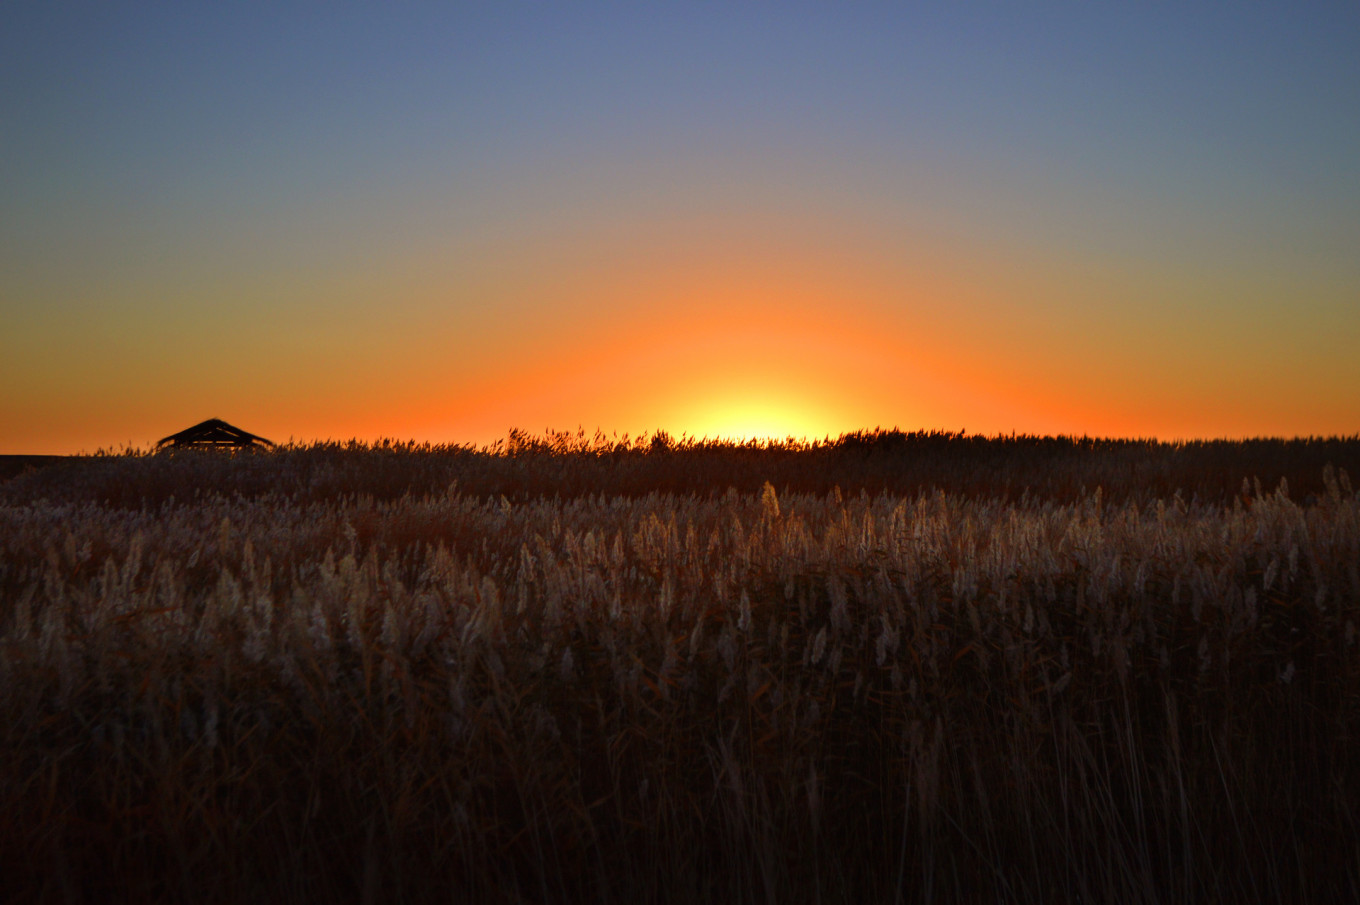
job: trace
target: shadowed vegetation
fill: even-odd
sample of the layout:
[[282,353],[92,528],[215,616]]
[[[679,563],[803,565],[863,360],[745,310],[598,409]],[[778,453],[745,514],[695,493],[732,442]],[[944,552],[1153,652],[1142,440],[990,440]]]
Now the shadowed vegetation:
[[1360,505],[1350,484],[1360,441],[1348,439],[1185,444],[878,432],[809,444],[732,444],[517,433],[491,450],[382,443],[288,447],[261,453],[98,456],[31,470],[0,485],[0,869],[19,900],[685,901],[1075,902],[1340,901],[1360,898]]
[[1186,500],[1229,504],[1247,478],[1273,489],[1284,479],[1300,502],[1324,493],[1323,467],[1360,470],[1360,437],[1179,442],[1029,436],[989,437],[947,432],[877,431],[846,434],[835,440],[730,442],[671,438],[666,433],[637,437],[558,432],[539,437],[513,430],[506,441],[482,448],[397,442],[313,444],[233,456],[181,452],[105,454],[59,461],[0,485],[0,500],[92,501],[121,508],[161,505],[172,498],[183,503],[205,495],[282,496],[301,503],[365,495],[381,500],[443,493],[453,484],[464,495],[525,501],[544,497],[635,496],[657,493],[722,495],[730,488],[754,494],[768,481],[780,492],[914,495],[937,490],[974,497],[1017,499],[1026,494],[1056,502],[1073,502],[1101,487],[1106,501],[1147,503],[1179,494]]

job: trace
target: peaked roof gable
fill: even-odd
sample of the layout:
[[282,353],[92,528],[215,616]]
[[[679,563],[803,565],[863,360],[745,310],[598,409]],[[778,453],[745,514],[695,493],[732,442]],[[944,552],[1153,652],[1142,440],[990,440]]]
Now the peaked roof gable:
[[228,448],[252,448],[259,445],[273,446],[272,442],[264,438],[244,431],[219,419],[214,418],[202,422],[184,430],[161,439],[156,446]]

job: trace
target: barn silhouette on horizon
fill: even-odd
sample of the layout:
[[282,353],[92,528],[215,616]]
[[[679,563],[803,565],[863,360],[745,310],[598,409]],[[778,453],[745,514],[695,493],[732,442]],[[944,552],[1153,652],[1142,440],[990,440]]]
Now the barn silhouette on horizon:
[[161,439],[157,444],[157,449],[227,449],[231,450],[260,449],[275,446],[272,442],[264,438],[242,430],[224,421],[214,418],[202,422],[184,430]]

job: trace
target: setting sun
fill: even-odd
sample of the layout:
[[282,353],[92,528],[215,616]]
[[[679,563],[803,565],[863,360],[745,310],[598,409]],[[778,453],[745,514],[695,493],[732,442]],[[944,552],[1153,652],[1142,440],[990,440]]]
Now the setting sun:
[[812,408],[795,398],[781,398],[776,395],[745,394],[737,390],[729,395],[700,402],[687,413],[680,413],[674,421],[689,436],[699,438],[743,440],[758,439],[782,440],[787,438],[814,439],[828,435],[834,436],[845,430],[825,413]]
[[[812,438],[875,427],[1165,437],[1348,434],[1360,428],[1360,311],[1353,243],[1360,203],[1351,169],[1357,60],[1351,23],[1275,12],[1281,26],[1216,11],[1189,27],[1168,10],[952,14],[890,9],[800,11],[668,9],[514,15],[468,7],[337,13],[323,22],[282,12],[267,28],[233,7],[152,14],[131,7],[72,17],[34,4],[9,17],[0,118],[8,127],[0,245],[0,455],[135,447],[212,416],[278,439],[387,438],[490,444],[514,429]],[[1180,34],[1190,52],[1166,55],[1163,35]]]

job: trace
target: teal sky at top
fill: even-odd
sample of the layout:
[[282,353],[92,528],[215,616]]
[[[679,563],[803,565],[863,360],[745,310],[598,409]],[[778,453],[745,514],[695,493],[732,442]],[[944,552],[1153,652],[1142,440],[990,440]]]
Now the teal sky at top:
[[[117,325],[147,325],[157,336],[184,341],[233,325],[243,310],[296,303],[310,317],[328,310],[317,292],[232,302],[195,286],[283,285],[340,269],[395,269],[426,252],[457,257],[460,240],[479,249],[606,222],[751,209],[821,211],[888,229],[908,210],[948,241],[1006,245],[1157,269],[1256,274],[1279,288],[1297,273],[1308,291],[1290,301],[1318,332],[1360,339],[1360,201],[1360,4],[1229,4],[626,4],[584,5],[76,4],[10,3],[0,14],[0,314],[9,323],[0,374],[16,396],[49,379],[64,338],[98,329],[113,347],[142,348]],[[294,329],[286,311],[270,313],[274,327]]]
[[187,205],[233,195],[237,202],[280,203],[344,191],[350,181],[394,186],[436,178],[475,185],[551,159],[694,151],[714,154],[802,147],[843,161],[887,167],[895,155],[955,155],[1070,178],[1212,194],[1240,181],[1258,181],[1294,192],[1356,197],[1355,155],[1360,146],[1360,7],[1142,5],[1129,10],[1001,4],[950,10],[706,4],[544,8],[490,3],[487,9],[255,4],[80,5],[12,4],[4,14],[2,116],[6,199],[43,223],[74,206],[170,196]]

